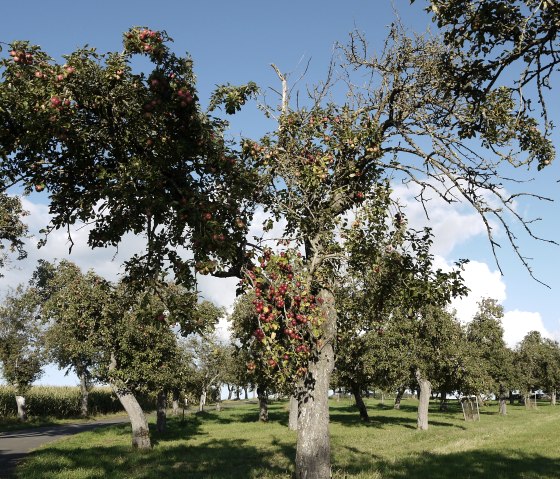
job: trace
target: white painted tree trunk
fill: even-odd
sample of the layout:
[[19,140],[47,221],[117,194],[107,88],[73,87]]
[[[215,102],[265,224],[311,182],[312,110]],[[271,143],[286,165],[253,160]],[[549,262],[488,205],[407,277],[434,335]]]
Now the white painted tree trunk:
[[20,395],[16,395],[15,398],[17,406],[17,410],[18,418],[21,421],[26,421],[27,419],[27,411],[25,397]]
[[419,400],[417,416],[417,428],[420,430],[428,430],[428,414],[429,402],[431,394],[431,383],[427,379],[422,376],[421,372],[417,368],[416,373],[416,378],[418,382],[419,386]]
[[199,407],[198,411],[201,412],[203,412],[206,404],[207,393],[205,389],[201,394],[200,397],[199,403]]

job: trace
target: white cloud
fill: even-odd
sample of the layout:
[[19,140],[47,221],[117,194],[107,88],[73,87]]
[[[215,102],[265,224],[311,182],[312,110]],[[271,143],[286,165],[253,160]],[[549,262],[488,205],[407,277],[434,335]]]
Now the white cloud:
[[507,345],[514,348],[524,337],[528,333],[532,331],[539,331],[543,337],[552,339],[553,336],[545,327],[540,313],[536,312],[530,312],[515,310],[505,312],[502,322],[504,329],[504,339]]
[[[478,310],[478,303],[484,298],[496,299],[500,304],[506,300],[506,284],[503,278],[497,270],[491,271],[487,264],[476,261],[472,261],[465,266],[463,277],[470,290],[469,296],[462,298],[458,298],[452,301],[451,307],[456,309],[458,319],[464,324],[470,322]],[[547,330],[539,312],[521,311],[517,310],[505,311],[502,320],[502,325],[504,329],[504,340],[509,347],[515,347],[529,331],[539,331],[543,337],[553,338],[554,334]],[[436,266],[446,270],[450,267],[443,258],[437,258]],[[556,336],[560,338],[560,333]]]
[[445,256],[450,254],[456,246],[467,242],[478,235],[485,234],[486,230],[483,222],[479,215],[464,205],[459,203],[450,204],[433,194],[425,206],[429,216],[427,219],[423,205],[415,198],[420,192],[420,186],[415,185],[399,185],[393,188],[393,197],[405,206],[404,212],[407,218],[410,227],[418,229],[428,226],[432,228],[434,239],[432,253]]
[[[484,298],[490,298],[495,299],[501,304],[506,298],[506,285],[499,271],[491,271],[486,263],[471,261],[465,265],[463,274],[462,275],[469,290],[468,296],[461,298],[457,298],[453,300],[451,306],[457,310],[457,316],[462,323],[467,323],[472,319],[478,309],[478,303]],[[440,266],[442,259],[440,258],[437,265]]]

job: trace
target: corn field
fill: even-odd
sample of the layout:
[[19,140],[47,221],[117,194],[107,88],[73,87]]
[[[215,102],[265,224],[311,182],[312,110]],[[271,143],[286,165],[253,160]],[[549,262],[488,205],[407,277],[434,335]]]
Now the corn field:
[[[78,387],[62,386],[34,386],[25,394],[28,416],[66,418],[80,416],[80,391]],[[89,405],[90,415],[114,413],[124,410],[115,395],[111,392],[110,388],[98,387],[89,392]],[[0,385],[0,417],[9,417],[17,415],[17,408],[15,398],[15,389],[9,386]]]

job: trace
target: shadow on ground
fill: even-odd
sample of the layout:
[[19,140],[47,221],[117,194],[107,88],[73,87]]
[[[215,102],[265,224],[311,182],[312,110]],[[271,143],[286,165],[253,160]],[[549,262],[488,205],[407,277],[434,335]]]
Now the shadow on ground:
[[378,477],[385,479],[448,479],[454,477],[462,477],[472,479],[553,479],[559,477],[560,461],[537,455],[528,455],[510,451],[506,451],[502,454],[480,451],[471,451],[441,455],[430,453],[409,457],[403,460],[389,463],[373,458],[366,454],[361,453],[361,457],[357,457],[359,451],[353,450],[353,464],[343,469],[342,477],[350,477],[357,475],[364,477],[369,472],[375,471]]

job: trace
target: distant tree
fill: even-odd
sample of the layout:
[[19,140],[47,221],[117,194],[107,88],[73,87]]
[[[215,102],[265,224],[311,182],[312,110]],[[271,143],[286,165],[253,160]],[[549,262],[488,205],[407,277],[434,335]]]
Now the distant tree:
[[55,265],[42,260],[36,270],[32,282],[42,298],[41,313],[42,319],[46,326],[44,337],[46,351],[50,360],[57,364],[59,368],[74,371],[80,380],[81,404],[81,414],[86,417],[89,413],[88,402],[89,392],[94,375],[94,369],[98,367],[103,359],[103,353],[99,346],[99,339],[97,333],[108,297],[108,285],[97,275],[91,271],[85,274],[73,263],[64,260]]
[[5,381],[16,389],[16,401],[20,420],[25,421],[27,417],[25,403],[25,394],[30,387],[42,374],[42,368],[45,362],[45,358],[41,338],[41,326],[38,320],[38,298],[33,289],[26,289],[20,285],[12,292],[8,294],[0,308],[0,360]]
[[503,329],[501,322],[503,315],[503,307],[498,304],[496,300],[484,297],[478,305],[478,311],[466,328],[467,339],[472,348],[472,356],[479,366],[482,373],[480,382],[477,389],[480,392],[494,393],[499,400],[499,411],[501,415],[506,415],[506,401],[508,392],[515,387],[515,375],[513,369],[513,353],[506,345],[503,336]]
[[542,388],[550,394],[551,405],[556,405],[557,392],[560,388],[560,346],[557,341],[546,338],[544,338],[542,348],[543,348],[542,361]]
[[529,397],[530,393],[535,391],[543,386],[543,377],[542,370],[544,357],[543,352],[543,339],[541,334],[537,331],[530,331],[516,347],[515,364],[519,387],[526,401]]

